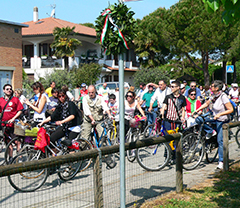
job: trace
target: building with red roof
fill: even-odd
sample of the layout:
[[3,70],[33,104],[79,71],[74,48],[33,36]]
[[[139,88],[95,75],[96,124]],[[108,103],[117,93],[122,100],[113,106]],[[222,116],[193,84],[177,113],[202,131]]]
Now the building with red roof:
[[[68,62],[71,69],[74,65],[78,67],[80,63],[84,63],[97,62],[104,65],[102,73],[99,82],[118,81],[118,57],[103,55],[100,44],[96,43],[96,33],[95,29],[85,26],[56,18],[53,16],[41,19],[38,18],[38,8],[34,6],[33,17],[33,21],[23,22],[29,26],[29,27],[22,29],[22,41],[23,39],[22,50],[23,56],[22,58],[23,68],[30,78],[35,79],[42,77],[47,73],[51,73],[54,68],[60,69],[64,69],[64,59],[54,56],[54,50],[50,46],[54,39],[53,35],[53,31],[55,27],[63,28],[69,26],[70,28],[75,27],[74,31],[75,33],[74,37],[81,41],[82,45],[77,48],[74,59],[70,57]],[[137,67],[136,56],[133,50],[129,50],[127,54],[125,54],[125,67],[126,81],[133,84],[131,78],[138,68]]]

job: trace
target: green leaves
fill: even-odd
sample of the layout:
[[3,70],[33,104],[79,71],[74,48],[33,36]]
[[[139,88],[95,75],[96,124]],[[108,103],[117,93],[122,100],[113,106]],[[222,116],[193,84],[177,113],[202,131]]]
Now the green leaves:
[[[121,3],[118,4],[110,5],[109,9],[111,10],[111,14],[110,14],[113,20],[114,24],[116,24],[120,29],[128,45],[132,45],[131,44],[136,35],[136,22],[133,17],[135,13],[128,8],[125,4]],[[115,55],[126,52],[126,49],[121,38],[119,37],[117,32],[116,27],[109,22],[106,34],[103,45],[102,46],[104,50],[107,49],[107,55],[113,54]],[[95,22],[95,26],[97,34],[97,38],[96,43],[97,43],[101,44],[100,39],[106,17],[99,15],[96,20]],[[106,10],[107,8],[102,11],[102,12]]]
[[77,47],[77,46],[81,45],[81,41],[80,41],[77,39],[71,37],[69,36],[73,36],[75,34],[74,31],[75,27],[72,28],[68,27],[63,28],[55,27],[53,31],[54,40],[52,44],[51,43],[51,48],[54,48],[55,50],[55,55],[59,57],[72,57],[75,55],[75,51]]

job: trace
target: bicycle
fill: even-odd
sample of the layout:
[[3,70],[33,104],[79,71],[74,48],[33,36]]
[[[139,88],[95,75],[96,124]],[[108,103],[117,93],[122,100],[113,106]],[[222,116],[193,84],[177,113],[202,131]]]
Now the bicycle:
[[211,112],[209,112],[203,115],[198,115],[203,118],[203,122],[199,127],[199,128],[198,132],[195,132],[185,135],[182,140],[183,158],[183,168],[187,170],[192,170],[196,168],[200,164],[203,159],[205,152],[206,154],[206,159],[209,163],[213,162],[216,158],[218,152],[218,148],[217,137],[216,135],[208,140],[205,139],[205,133],[203,129],[203,125],[205,124],[205,118],[209,116]]
[[[162,169],[169,163],[172,153],[174,149],[173,143],[160,143],[160,144],[142,147],[137,150],[137,160],[140,166],[148,171],[158,171]],[[164,121],[163,120],[160,114],[158,113],[157,117],[154,123],[155,124],[151,124],[146,127],[143,134],[145,138],[157,136],[164,136],[167,134],[177,133],[178,132],[178,128],[173,130],[166,130],[162,123]],[[178,121],[176,121],[176,123],[181,123]],[[151,127],[151,131],[149,130]]]
[[[109,129],[109,124],[110,126],[112,121],[106,119],[103,121],[95,121],[95,123],[92,127],[90,136],[88,140],[94,149],[95,148],[99,148],[105,146],[112,146],[112,143],[110,139],[110,135],[111,129]],[[110,154],[106,155],[103,157],[108,167],[112,169],[113,168],[116,166],[115,156],[115,153]],[[103,130],[100,136],[99,138],[99,136],[95,126],[100,123],[103,128]]]
[[[137,115],[135,116],[136,122],[132,127],[130,124],[130,127],[126,135],[126,137],[125,141],[129,143],[132,142],[133,142],[139,139],[141,134],[142,134],[145,121],[145,117],[141,117]],[[136,158],[136,150],[134,149],[130,150],[127,150],[126,152],[127,158],[129,162],[134,162]]]
[[[43,168],[39,169],[12,175],[8,176],[8,180],[12,187],[19,191],[24,192],[31,192],[36,190],[40,188],[45,182],[51,171],[53,172],[57,172],[58,176],[61,180],[66,181],[71,179],[79,172],[84,170],[89,167],[91,162],[91,158],[90,160],[79,161],[64,163],[66,164],[59,165],[55,168]],[[48,144],[45,148],[45,153],[40,150],[35,150],[33,145],[26,145],[20,150],[18,154],[13,160],[12,164],[22,163],[23,162],[32,161],[54,156],[71,154],[72,153],[87,150],[92,148],[91,144],[86,140],[80,137],[80,133],[77,138],[72,141],[73,146],[67,146],[64,141],[58,140],[55,145],[50,141],[51,146],[56,149],[54,151]],[[50,130],[48,129],[53,127],[45,125],[46,130]],[[56,150],[58,154],[55,152]]]

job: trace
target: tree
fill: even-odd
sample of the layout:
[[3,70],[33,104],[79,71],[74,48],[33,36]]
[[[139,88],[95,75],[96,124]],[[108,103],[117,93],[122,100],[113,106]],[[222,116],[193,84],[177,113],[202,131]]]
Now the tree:
[[[192,65],[199,70],[203,70],[205,84],[209,85],[210,81],[208,67],[208,63],[209,59],[213,54],[216,50],[217,47],[221,45],[222,41],[225,36],[226,32],[226,26],[222,22],[218,12],[211,15],[204,9],[204,5],[201,0],[185,0],[181,1],[170,8],[168,20],[169,24],[167,28],[165,36],[164,35],[165,40],[170,47],[171,53],[184,57],[188,58]],[[202,61],[199,64],[199,58]],[[194,59],[197,55],[198,59]]]
[[169,75],[169,69],[167,69],[165,68],[170,66],[160,66],[162,67],[157,67],[149,69],[150,68],[144,68],[140,70],[139,70],[133,75],[134,79],[134,85],[138,87],[141,82],[147,83],[151,83],[150,82],[158,84],[158,82],[162,79],[164,79],[168,83],[171,77]]
[[101,65],[95,63],[91,63],[89,64],[81,64],[79,68],[72,71],[71,73],[74,74],[74,79],[72,80],[74,85],[81,85],[82,83],[86,83],[87,85],[94,84],[95,84],[97,80],[98,80],[101,73],[102,67]]
[[92,23],[78,23],[81,25],[89,27],[95,29],[95,25]]
[[68,26],[66,27],[60,28],[58,27],[54,28],[53,32],[54,40],[52,44],[51,43],[51,48],[55,49],[55,54],[57,57],[61,57],[64,58],[65,66],[65,68],[69,69],[68,64],[68,57],[74,57],[77,46],[81,45],[81,41],[80,41],[77,39],[70,37],[76,34],[74,32],[75,27],[71,28]]
[[134,40],[135,50],[139,57],[139,60],[142,66],[147,67],[154,67],[168,63],[169,61],[172,57],[172,55],[164,40],[165,31],[167,14],[169,12],[164,8],[158,8],[157,10],[150,14],[144,17],[141,21],[139,20],[137,21],[138,25],[138,32],[136,37]]
[[53,81],[55,82],[56,86],[57,89],[61,89],[64,84],[66,84],[68,86],[72,85],[73,81],[75,77],[73,73],[69,73],[67,69],[61,70],[53,69],[55,70],[51,73],[47,73],[43,76],[45,77],[40,77],[39,80],[43,85],[45,89],[49,87],[50,83]]
[[222,13],[222,18],[225,23],[228,24],[232,22],[238,21],[240,18],[240,12],[239,14],[240,6],[240,1],[238,0],[202,0],[205,4],[206,7],[209,12],[215,12],[221,8],[222,6],[224,9],[224,11]]

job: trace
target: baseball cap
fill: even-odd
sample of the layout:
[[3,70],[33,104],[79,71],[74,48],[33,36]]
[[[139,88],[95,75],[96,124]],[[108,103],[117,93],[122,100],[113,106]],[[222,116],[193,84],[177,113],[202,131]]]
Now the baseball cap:
[[84,82],[83,84],[82,82],[81,87],[86,87],[87,86]]
[[182,84],[180,85],[180,89],[182,89],[186,87],[184,86],[186,85]]
[[187,83],[186,79],[185,81],[184,79],[183,83]]

